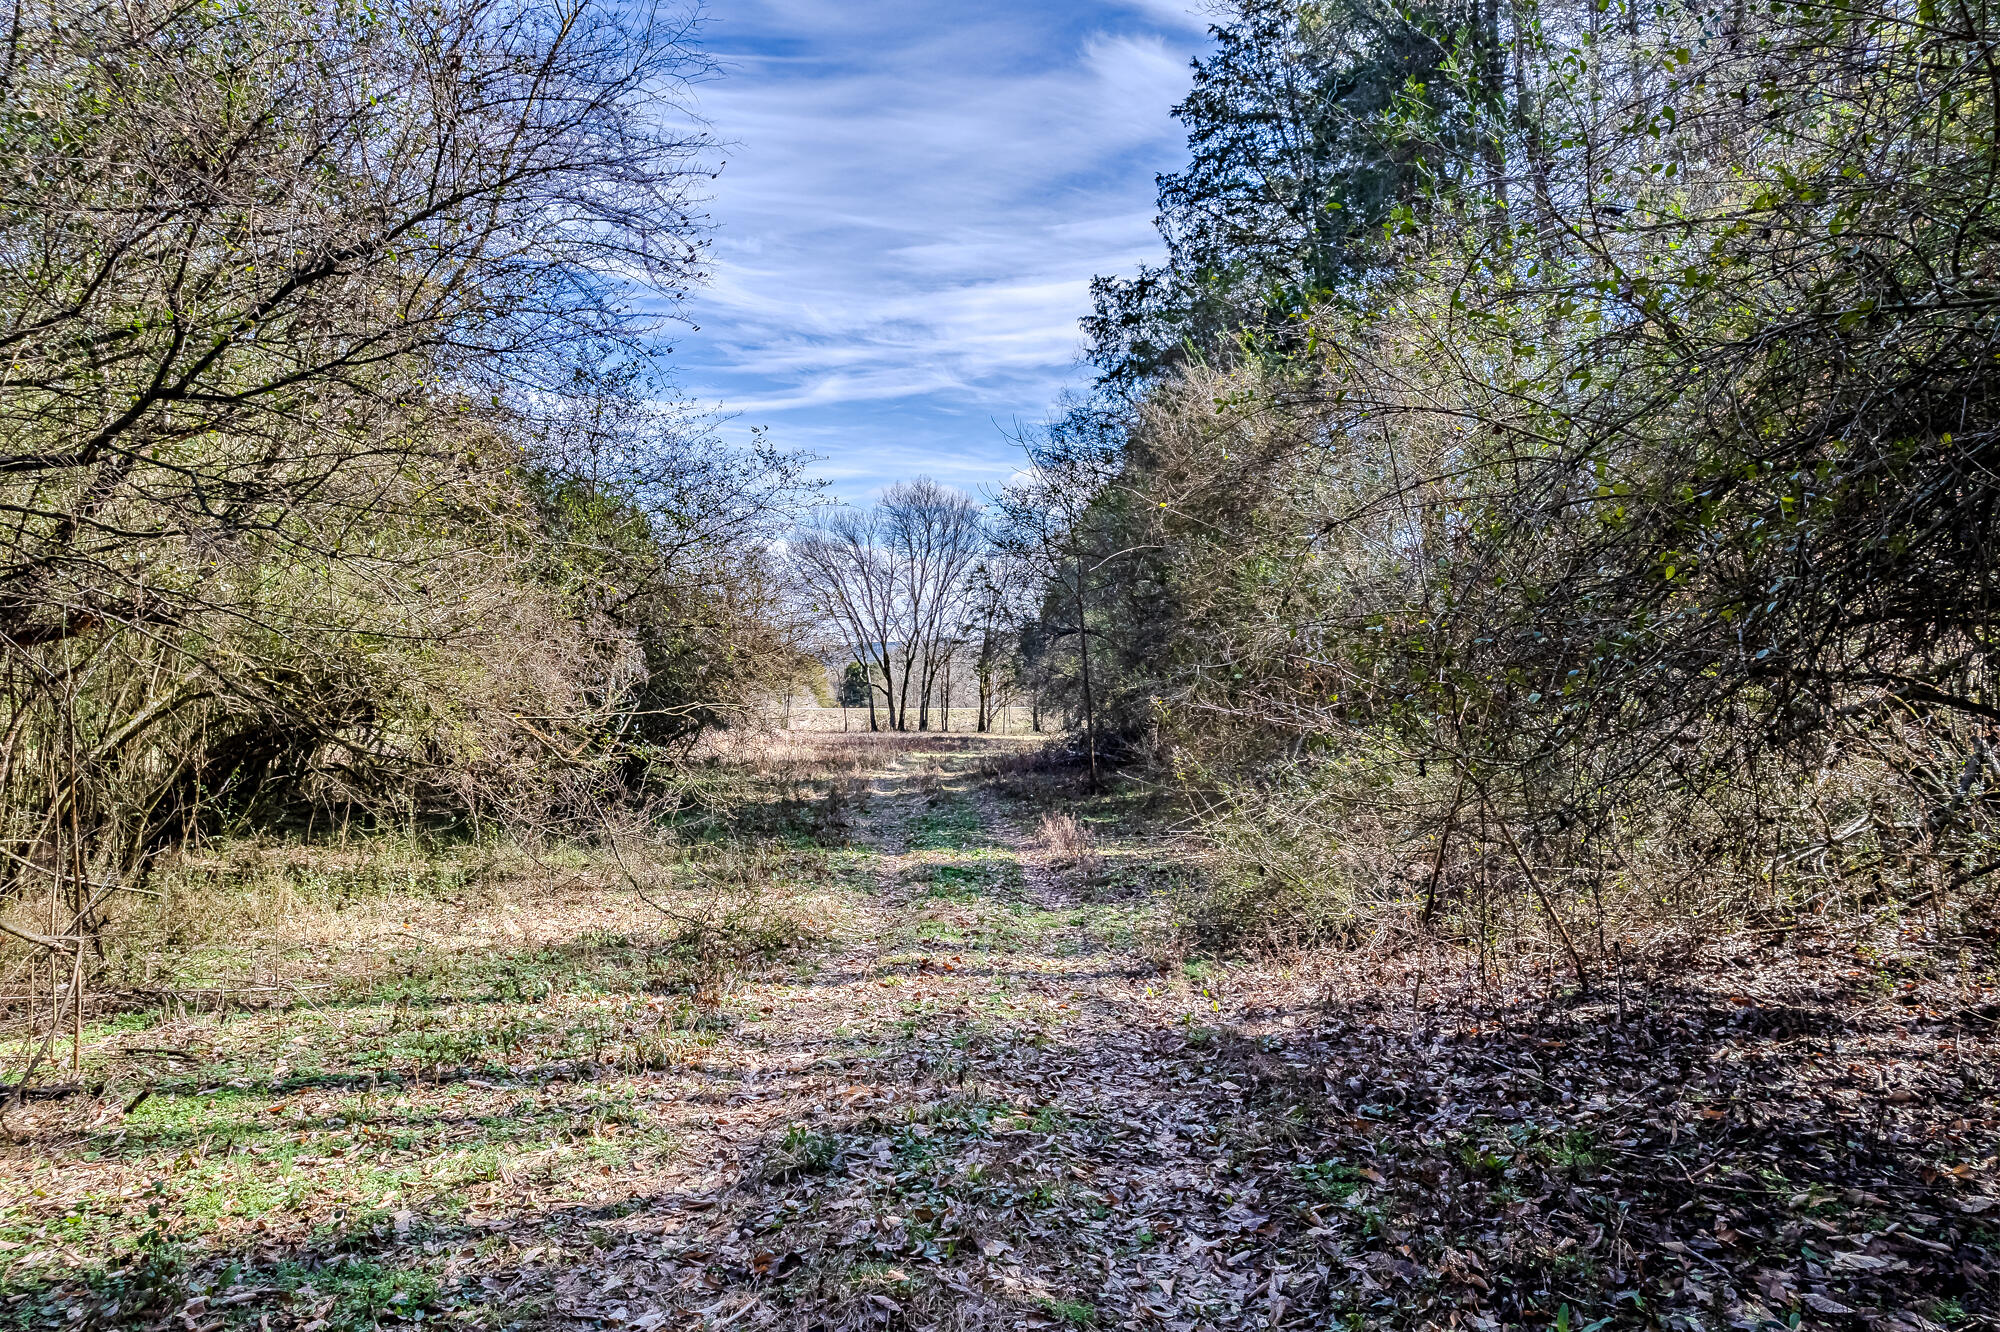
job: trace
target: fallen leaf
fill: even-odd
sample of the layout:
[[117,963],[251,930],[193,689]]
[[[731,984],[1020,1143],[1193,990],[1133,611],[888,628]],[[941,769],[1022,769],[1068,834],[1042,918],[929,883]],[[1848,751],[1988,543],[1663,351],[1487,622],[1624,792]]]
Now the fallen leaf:
[[1833,1267],[1847,1270],[1874,1271],[1890,1266],[1893,1260],[1888,1258],[1873,1256],[1858,1252],[1841,1252],[1834,1255],[1832,1262]]

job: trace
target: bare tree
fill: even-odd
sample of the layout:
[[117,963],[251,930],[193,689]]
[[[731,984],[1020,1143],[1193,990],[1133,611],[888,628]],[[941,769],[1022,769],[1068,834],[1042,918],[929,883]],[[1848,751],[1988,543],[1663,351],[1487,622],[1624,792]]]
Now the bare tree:
[[[690,201],[704,139],[663,128],[658,107],[696,66],[683,24],[658,10],[571,0],[551,8],[504,0],[459,0],[388,14],[305,0],[235,10],[225,19],[167,2],[104,8],[57,2],[19,5],[8,55],[4,243],[10,262],[0,289],[0,343],[7,355],[0,442],[12,526],[0,564],[0,631],[20,647],[80,633],[103,621],[159,621],[202,594],[198,579],[164,577],[151,546],[191,540],[230,548],[255,534],[323,549],[381,498],[379,466],[422,445],[411,414],[567,386],[576,347],[630,345],[645,331],[625,308],[614,270],[650,278],[671,294],[692,278],[697,252]],[[303,506],[329,520],[303,529],[293,520]]]
[[[1092,622],[1104,570],[1126,551],[1098,555],[1105,516],[1097,502],[1109,486],[1116,453],[1102,441],[1103,423],[1081,412],[1065,419],[1039,440],[1023,440],[1033,466],[1032,474],[1000,494],[999,548],[1046,589],[1045,636],[1050,642],[1074,637],[1087,764],[1093,787],[1098,783],[1100,738],[1097,694],[1093,678],[1093,639],[1098,633]],[[1041,698],[1037,695],[1035,721],[1039,729]]]
[[947,668],[955,643],[951,636],[970,590],[969,575],[984,546],[984,530],[979,506],[968,495],[924,477],[889,486],[881,502],[886,543],[901,595],[905,634],[902,686],[906,692],[902,708],[907,723],[907,692],[914,676],[918,698],[918,729],[928,729],[930,702]]
[[218,8],[160,1],[20,0],[11,7],[0,102],[0,619],[0,893],[50,890],[45,939],[59,951],[85,938],[111,889],[199,810],[295,781],[315,762],[357,781],[390,758],[451,774],[442,738],[492,718],[536,764],[576,765],[579,746],[547,718],[584,698],[614,699],[635,667],[536,566],[532,421],[560,399],[599,393],[594,371],[608,360],[644,360],[659,324],[631,305],[635,280],[672,300],[698,275],[703,136],[675,102],[704,64],[689,43],[691,16],[641,0],[447,0],[362,6],[295,0]]
[[1023,563],[996,549],[978,562],[971,574],[965,629],[966,641],[977,646],[972,664],[977,686],[977,731],[987,732],[1004,713],[1015,681],[1011,668],[1016,659],[1019,634],[1015,626],[1029,614],[1024,602],[1040,589]]
[[889,486],[879,504],[869,511],[846,509],[821,514],[797,534],[792,544],[793,573],[818,611],[839,626],[855,659],[866,663],[892,729],[929,728],[931,702],[943,684],[970,582],[969,575],[985,544],[980,508],[968,495],[924,478]]
[[838,627],[854,660],[865,664],[870,683],[870,730],[878,729],[876,695],[880,693],[890,729],[903,729],[898,700],[907,690],[898,690],[898,636],[901,629],[900,600],[892,560],[883,543],[880,513],[840,508],[819,513],[792,538],[790,551],[794,578],[806,591],[813,608]]

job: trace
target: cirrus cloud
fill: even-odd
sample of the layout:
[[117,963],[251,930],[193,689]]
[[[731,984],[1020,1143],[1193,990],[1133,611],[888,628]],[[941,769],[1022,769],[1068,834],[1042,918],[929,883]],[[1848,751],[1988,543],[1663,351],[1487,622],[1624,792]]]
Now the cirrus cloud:
[[1007,430],[1040,416],[1063,388],[1088,379],[1077,361],[1090,277],[1158,259],[1159,241],[1151,226],[1153,178],[1183,156],[1182,133],[1168,113],[1187,87],[1187,64],[1201,42],[1201,16],[1171,0],[979,8],[878,1],[840,5],[744,0],[709,22],[705,37],[725,76],[701,87],[699,108],[730,147],[716,190],[713,276],[688,309],[701,331],[682,339],[676,354],[684,389],[735,414],[736,427],[769,426],[776,441],[817,451],[840,492],[857,497],[916,470],[969,486],[1004,479],[1016,465]]

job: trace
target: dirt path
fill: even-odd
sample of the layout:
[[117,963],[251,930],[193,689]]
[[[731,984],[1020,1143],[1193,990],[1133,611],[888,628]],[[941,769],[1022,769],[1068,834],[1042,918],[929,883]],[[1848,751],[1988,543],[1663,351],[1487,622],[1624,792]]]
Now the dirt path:
[[[727,827],[692,825],[659,890],[672,918],[582,867],[474,898],[390,895],[280,921],[262,946],[194,955],[304,996],[254,1011],[115,1015],[92,1029],[85,1078],[99,1089],[17,1114],[0,1172],[0,1327],[327,1331],[430,1324],[473,1328],[1322,1329],[1333,1326],[1771,1327],[1841,1318],[1889,1332],[1978,1326],[1995,1285],[1995,1034],[1961,982],[1898,979],[1892,1004],[1863,972],[1766,949],[1661,983],[1645,998],[1555,1002],[1545,984],[1489,992],[1421,960],[1171,964],[1161,850],[1068,786],[1011,770],[1015,741],[857,735],[792,758],[753,755]],[[681,922],[700,918],[757,956],[707,1010],[684,999],[705,955]],[[1106,864],[1091,874],[1055,861],[1034,831],[1048,808],[1090,815]],[[1430,965],[1421,1011],[1409,968]]]
[[[1614,1031],[1605,1007],[1553,1012],[1531,994],[1475,1009],[1407,1011],[1408,975],[1359,967],[1306,977],[1281,967],[1159,968],[1163,904],[1056,866],[1026,827],[1037,812],[1005,801],[975,752],[900,763],[875,777],[861,839],[873,864],[864,938],[827,965],[812,993],[782,992],[772,1043],[813,1072],[772,1093],[758,1132],[703,1208],[665,1206],[667,1235],[646,1242],[634,1284],[669,1300],[651,1316],[760,1327],[1257,1328],[1395,1325],[1581,1325],[1562,1288],[1599,1290],[1595,1318],[1628,1316],[1649,1326],[1786,1326],[1781,1310],[1840,1319],[1874,1298],[1876,1325],[1920,1331],[1975,1317],[1993,1272],[1992,1234],[1956,1221],[1935,1180],[1991,1178],[1993,1159],[1968,1150],[1965,1098],[1907,1092],[1854,1117],[1845,1158],[1821,1151],[1825,1097],[1797,1068],[1744,1060],[1729,1008],[1665,1006]],[[1847,1192],[1772,1194],[1768,1161],[1839,1179]],[[1774,974],[1767,958],[1714,981],[1732,991]],[[613,1322],[639,1308],[599,1300],[567,1309]],[[1927,1166],[1898,1146],[1922,1134],[1940,1147]],[[1881,1237],[1890,1217],[1909,1239]]]
[[[874,885],[848,947],[825,959],[810,981],[771,980],[751,1000],[773,1010],[756,1048],[715,1052],[711,1080],[742,1079],[710,1129],[700,1113],[679,1119],[688,1158],[710,1162],[678,1195],[654,1196],[605,1260],[558,1276],[554,1312],[641,1327],[654,1315],[750,1325],[1083,1326],[1138,1317],[1188,1323],[1282,1314],[1295,1293],[1325,1279],[1324,1264],[1262,1261],[1219,1261],[1226,1239],[1270,1230],[1256,1188],[1227,1182],[1229,1150],[1216,1133],[1241,1113],[1241,1089],[1199,1058],[1219,1003],[1198,984],[1165,986],[1142,950],[1157,909],[1152,903],[1100,902],[1054,864],[980,776],[977,750],[936,764],[904,760],[872,776],[865,820],[857,832]],[[645,1312],[634,1294],[669,1302]]]

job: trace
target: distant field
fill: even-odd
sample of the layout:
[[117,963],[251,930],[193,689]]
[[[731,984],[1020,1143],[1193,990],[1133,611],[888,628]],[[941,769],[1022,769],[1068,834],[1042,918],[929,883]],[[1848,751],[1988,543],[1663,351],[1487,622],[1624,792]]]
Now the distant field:
[[[819,731],[867,731],[869,722],[869,710],[865,708],[794,707],[782,718],[787,729]],[[990,734],[1013,735],[1035,735],[1031,709],[1022,706],[1003,709]],[[977,710],[970,707],[953,707],[947,717],[933,716],[931,730],[970,733],[975,730]],[[1059,718],[1044,715],[1041,734],[1051,734],[1061,729]]]

